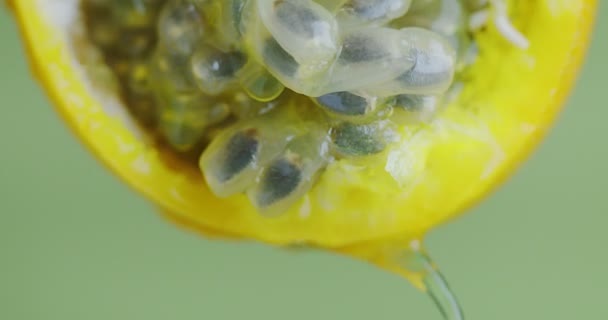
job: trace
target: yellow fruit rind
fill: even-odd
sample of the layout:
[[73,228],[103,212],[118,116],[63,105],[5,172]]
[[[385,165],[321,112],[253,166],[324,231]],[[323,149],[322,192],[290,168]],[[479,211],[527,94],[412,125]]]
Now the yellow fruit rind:
[[531,42],[530,50],[523,51],[511,45],[491,26],[476,35],[482,54],[470,73],[470,80],[460,98],[432,123],[418,127],[402,128],[402,135],[407,137],[401,149],[380,155],[371,167],[358,166],[357,160],[336,162],[330,165],[315,188],[288,213],[278,218],[266,218],[259,215],[244,195],[220,200],[209,192],[200,175],[167,166],[156,148],[143,139],[122,108],[112,107],[101,101],[108,99],[94,90],[74,56],[69,38],[49,9],[50,0],[17,0],[12,3],[34,73],[59,112],[84,144],[114,172],[131,186],[170,213],[173,219],[208,234],[256,240],[279,245],[305,242],[316,246],[337,248],[392,239],[421,238],[429,229],[452,218],[480,200],[504,180],[530,153],[548,130],[574,81],[583,59],[594,19],[595,0],[510,0],[515,24]]

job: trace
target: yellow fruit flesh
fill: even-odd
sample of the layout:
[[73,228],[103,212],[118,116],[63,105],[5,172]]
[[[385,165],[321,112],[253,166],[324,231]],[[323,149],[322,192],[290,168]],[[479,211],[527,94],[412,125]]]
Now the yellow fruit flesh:
[[11,2],[27,47],[33,71],[63,117],[90,150],[121,178],[158,205],[176,222],[214,236],[255,240],[278,245],[305,243],[361,257],[399,272],[401,268],[390,263],[390,254],[377,248],[381,244],[388,251],[406,246],[413,239],[421,239],[429,229],[459,214],[482,198],[508,176],[539,142],[556,116],[573,83],[585,52],[594,18],[595,0],[508,0],[513,23],[530,40],[531,46],[526,50],[517,48],[503,38],[493,25],[475,35],[482,54],[470,71],[465,88],[460,97],[430,124],[403,128],[404,142],[400,149],[378,155],[374,166],[365,167],[353,159],[331,163],[313,190],[287,213],[277,218],[269,218],[259,215],[244,195],[221,200],[210,193],[196,168],[168,166],[159,149],[146,140],[115,96],[94,86],[75,55],[73,38],[68,33],[77,1],[35,0],[16,0]]

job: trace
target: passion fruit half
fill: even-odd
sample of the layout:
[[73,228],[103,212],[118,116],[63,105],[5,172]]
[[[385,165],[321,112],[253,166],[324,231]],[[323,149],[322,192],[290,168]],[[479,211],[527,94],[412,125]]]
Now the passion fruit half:
[[254,240],[278,246],[303,245],[357,257],[404,276],[420,289],[430,291],[447,316],[458,320],[463,316],[420,244],[428,230],[457,216],[488,194],[515,170],[546,134],[571,89],[586,52],[594,19],[596,0],[314,0],[18,0],[10,1],[26,47],[34,74],[76,136],[114,173],[157,205],[172,221],[214,238]]

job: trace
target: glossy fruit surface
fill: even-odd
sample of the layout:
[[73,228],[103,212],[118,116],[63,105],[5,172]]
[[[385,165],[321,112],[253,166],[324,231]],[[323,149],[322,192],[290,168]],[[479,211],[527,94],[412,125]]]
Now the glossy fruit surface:
[[381,263],[376,252],[378,243],[399,247],[413,239],[421,239],[428,230],[459,214],[482,198],[513,172],[535,147],[553,122],[574,81],[584,55],[593,22],[596,1],[508,1],[513,22],[529,41],[530,47],[524,50],[505,40],[492,24],[476,34],[481,56],[470,72],[460,97],[429,125],[404,132],[409,138],[399,151],[381,155],[377,166],[366,166],[353,162],[337,162],[328,167],[319,182],[301,202],[285,215],[272,219],[259,215],[243,195],[220,200],[208,191],[200,174],[191,168],[169,165],[163,151],[146,142],[143,135],[111,92],[103,91],[87,78],[81,63],[77,43],[67,32],[77,16],[76,1],[21,0],[11,2],[29,53],[34,73],[68,124],[97,157],[129,184],[160,206],[175,221],[202,231],[207,235],[251,239],[279,245],[304,243],[345,252]]

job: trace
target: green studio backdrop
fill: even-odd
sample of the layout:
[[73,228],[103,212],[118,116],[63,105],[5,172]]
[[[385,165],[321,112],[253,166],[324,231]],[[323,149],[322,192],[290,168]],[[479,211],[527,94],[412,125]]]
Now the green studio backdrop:
[[[152,206],[106,170],[83,147],[60,120],[30,74],[12,16],[4,9],[0,9],[0,98],[0,320],[129,320],[272,319],[307,320],[311,319],[354,320],[441,319],[430,300],[400,278],[360,262],[322,252],[307,251],[295,253],[251,243],[214,242],[182,230],[162,219]],[[608,231],[608,179],[607,108],[608,5],[602,3],[591,50],[576,88],[553,131],[529,161],[506,184],[467,215],[430,233],[426,243],[461,301],[469,320],[553,319],[608,319],[606,304],[608,284]]]

